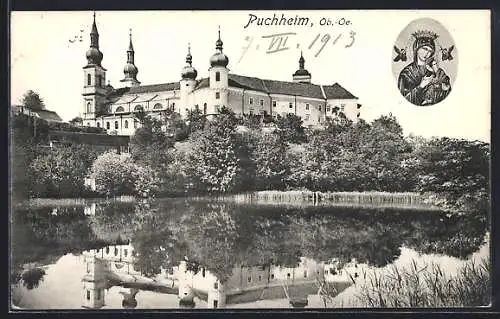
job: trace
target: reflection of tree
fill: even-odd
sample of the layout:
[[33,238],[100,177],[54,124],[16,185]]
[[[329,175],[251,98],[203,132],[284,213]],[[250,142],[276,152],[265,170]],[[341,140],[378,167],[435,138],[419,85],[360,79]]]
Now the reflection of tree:
[[365,262],[377,266],[383,266],[391,262],[399,256],[401,240],[398,235],[397,228],[388,223],[373,222],[356,217],[339,217],[324,215],[314,215],[306,217],[297,217],[292,220],[293,225],[291,234],[295,234],[295,241],[301,243],[301,249],[302,255],[318,260],[326,261],[334,257],[339,258],[344,261],[349,261],[353,258],[361,262]]
[[69,252],[80,252],[96,241],[96,238],[90,228],[89,223],[86,217],[83,213],[83,207],[73,207],[72,206],[55,208],[51,207],[27,210],[14,210],[12,216],[12,265],[45,260],[51,256],[60,256]]
[[435,218],[421,219],[411,223],[411,231],[412,235],[405,238],[405,243],[410,247],[422,253],[429,253],[444,254],[459,258],[465,259],[480,248],[484,242],[487,229],[485,222],[468,216],[453,217],[449,218],[444,216],[441,218]]
[[186,235],[192,259],[199,261],[201,265],[205,267],[217,276],[223,282],[231,276],[233,267],[237,264],[237,249],[241,231],[252,231],[247,229],[241,229],[225,206],[218,205],[209,208],[203,213],[192,219],[193,224]]
[[104,203],[96,205],[96,211],[95,215],[89,217],[93,231],[100,240],[111,241],[115,241],[118,239],[130,239],[136,228],[140,227],[142,222],[136,212],[135,206],[133,204],[125,203]]
[[376,266],[384,266],[394,261],[400,254],[400,248],[404,244],[421,252],[445,253],[453,256],[466,254],[478,249],[484,234],[484,228],[465,220],[440,222],[441,214],[431,212],[407,211],[382,211],[351,209],[336,209],[334,214],[331,208],[316,208],[312,209],[260,207],[240,205],[199,202],[195,203],[180,205],[178,211],[165,216],[165,212],[149,210],[140,214],[143,218],[141,231],[135,233],[133,244],[142,259],[143,268],[158,274],[160,267],[170,267],[186,257],[192,262],[193,268],[204,267],[217,275],[223,280],[229,278],[232,268],[239,265],[250,266],[272,264],[287,266],[296,266],[301,256],[323,261],[336,257],[345,262],[354,259]]
[[39,286],[40,282],[43,281],[43,278],[46,274],[44,269],[40,268],[33,268],[35,269],[30,269],[22,273],[21,277],[23,284],[26,288],[30,290]]

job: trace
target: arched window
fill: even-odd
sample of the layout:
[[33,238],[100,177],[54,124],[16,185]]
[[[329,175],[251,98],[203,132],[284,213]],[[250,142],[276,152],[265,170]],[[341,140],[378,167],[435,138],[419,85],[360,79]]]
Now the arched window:
[[216,80],[217,82],[220,81],[220,72],[216,72],[215,77],[216,75]]
[[87,104],[87,113],[90,113],[91,111],[91,104],[89,101]]
[[125,120],[124,127],[127,128],[128,128],[128,120]]
[[110,127],[110,122],[106,122],[106,129],[108,129],[109,131]]
[[136,107],[135,105],[134,111],[136,112],[144,110],[143,109],[142,105],[138,105]]
[[120,107],[117,107],[115,112],[124,112],[124,108],[122,106],[118,106]]
[[106,247],[106,254],[109,254],[110,249],[108,248],[110,247]]
[[117,256],[118,254],[118,248],[115,247],[114,251],[114,255]]
[[207,113],[207,103],[204,103],[203,114],[206,115]]
[[161,109],[163,107],[162,104],[158,103],[156,103],[153,108],[154,109]]
[[91,83],[91,74],[87,74],[87,85],[89,85],[90,87]]
[[115,121],[115,129],[118,129],[119,128],[119,124],[118,121]]
[[100,124],[101,123],[97,122],[97,127],[100,128]]

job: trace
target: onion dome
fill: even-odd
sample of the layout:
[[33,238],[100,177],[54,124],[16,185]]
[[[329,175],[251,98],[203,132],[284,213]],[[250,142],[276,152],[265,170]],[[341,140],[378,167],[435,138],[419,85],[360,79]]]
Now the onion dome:
[[184,66],[181,72],[181,75],[182,79],[196,79],[197,75],[197,71],[192,65],[192,56],[190,50],[190,46],[188,43],[188,53],[186,57],[186,66]]
[[305,64],[305,60],[302,54],[302,50],[301,53],[301,55],[299,59],[299,69],[292,75],[297,76],[309,76],[311,75],[308,70],[307,70],[304,68]]
[[95,11],[94,14],[94,18],[91,32],[90,34],[91,42],[89,50],[86,52],[86,56],[88,63],[88,64],[99,65],[100,67],[103,57],[103,55],[101,51],[100,53],[99,46],[99,35],[97,29],[95,18]]
[[218,34],[219,36],[217,41],[216,42],[216,53],[210,57],[210,65],[213,67],[218,66],[227,67],[229,61],[228,57],[224,54],[223,53],[223,43],[220,37],[220,30],[219,28]]

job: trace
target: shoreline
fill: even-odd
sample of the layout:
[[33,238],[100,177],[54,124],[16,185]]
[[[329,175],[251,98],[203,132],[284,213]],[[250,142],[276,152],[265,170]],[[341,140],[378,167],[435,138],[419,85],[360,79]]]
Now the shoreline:
[[316,192],[305,190],[294,190],[290,191],[259,191],[246,193],[222,195],[215,195],[172,197],[160,197],[152,199],[148,199],[136,198],[132,196],[120,196],[108,198],[83,197],[71,198],[32,198],[15,203],[11,203],[13,208],[20,207],[29,207],[34,206],[38,207],[51,206],[78,206],[108,202],[134,203],[144,201],[155,200],[159,201],[170,200],[187,199],[205,201],[217,201],[232,202],[238,204],[279,205],[306,206],[356,207],[366,207],[410,209],[435,210],[439,210],[439,208],[431,204],[427,203],[428,196],[413,192],[379,192],[375,191],[365,192]]

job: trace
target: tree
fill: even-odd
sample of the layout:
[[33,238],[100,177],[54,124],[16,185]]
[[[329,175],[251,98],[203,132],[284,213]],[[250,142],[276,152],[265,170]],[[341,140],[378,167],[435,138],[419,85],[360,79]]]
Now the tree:
[[42,110],[45,109],[45,105],[43,100],[38,93],[35,92],[31,90],[29,90],[24,94],[21,102],[23,106],[24,107],[34,111]]
[[191,137],[192,148],[188,155],[188,161],[189,163],[188,172],[197,188],[202,191],[226,193],[240,190],[246,177],[246,168],[245,164],[248,164],[248,149],[243,142],[241,137],[236,130],[238,121],[233,112],[228,109],[223,107],[213,121],[208,122],[204,129],[195,133]]
[[207,118],[206,117],[199,108],[195,108],[194,110],[188,110],[187,113],[186,119],[188,135],[190,135],[195,132],[203,129],[205,126],[207,122]]
[[69,121],[69,123],[75,125],[79,125],[79,126],[83,125],[83,119],[80,117],[78,116]]
[[147,115],[145,116],[139,115],[142,126],[136,130],[130,141],[130,150],[132,158],[136,163],[152,167],[161,171],[166,170],[166,167],[169,162],[168,157],[168,149],[172,148],[175,142],[174,140],[167,132],[162,121],[151,117]]
[[130,195],[134,193],[135,173],[136,167],[132,161],[130,154],[117,154],[111,151],[101,154],[94,162],[91,168],[91,176],[95,181],[96,191],[107,196],[126,195]]
[[433,138],[424,146],[420,148],[417,154],[417,171],[419,175],[419,183],[418,188],[420,192],[433,194],[436,204],[451,213],[472,215],[485,220],[489,212],[489,171],[490,163],[489,156],[490,152],[488,143],[449,138],[444,138]]
[[276,132],[261,132],[258,136],[257,142],[252,153],[252,158],[255,168],[255,179],[257,190],[279,190],[284,188],[284,181],[288,174],[288,167],[286,159],[286,155],[287,147],[282,136]]
[[29,175],[32,182],[31,189],[32,195],[36,197],[70,197],[79,196],[85,191],[84,180],[93,161],[96,157],[96,153],[92,151],[89,147],[77,145],[77,146],[59,148],[40,153],[34,158],[29,167]]
[[306,142],[307,138],[305,133],[305,129],[303,126],[303,122],[300,117],[293,114],[288,114],[284,117],[278,115],[276,122],[277,127],[281,131],[284,138],[286,142],[298,144]]

